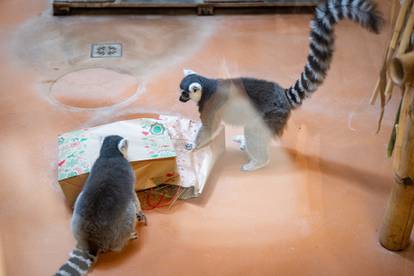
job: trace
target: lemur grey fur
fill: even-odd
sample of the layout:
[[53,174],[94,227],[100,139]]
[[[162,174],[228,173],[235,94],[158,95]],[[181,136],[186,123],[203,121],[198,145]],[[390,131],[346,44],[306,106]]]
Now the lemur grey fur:
[[135,228],[137,220],[147,221],[141,209],[140,203],[134,190],[135,176],[131,166],[126,158],[126,154],[128,145],[127,140],[115,135],[105,137],[98,157],[93,166],[81,193],[76,200],[72,220],[72,232],[77,242],[76,249],[71,252],[68,260],[55,275],[86,275],[91,266],[96,259],[98,254],[107,251],[120,251],[130,239],[137,239]]
[[197,102],[202,123],[202,127],[197,136],[195,143],[198,148],[204,146],[209,140],[221,121],[231,124],[244,126],[244,137],[235,140],[241,143],[241,148],[246,150],[249,160],[241,169],[245,171],[251,171],[265,166],[269,160],[268,146],[272,137],[282,135],[291,111],[301,105],[303,100],[311,95],[322,83],[325,78],[332,59],[334,48],[334,25],[345,18],[355,22],[372,32],[379,33],[383,19],[377,8],[376,4],[369,0],[328,0],[317,7],[313,18],[310,23],[310,39],[309,52],[304,70],[294,84],[286,90],[274,82],[250,78],[214,79],[204,77],[190,70],[184,70],[185,77],[180,84],[181,94],[180,101],[185,102],[191,99]]

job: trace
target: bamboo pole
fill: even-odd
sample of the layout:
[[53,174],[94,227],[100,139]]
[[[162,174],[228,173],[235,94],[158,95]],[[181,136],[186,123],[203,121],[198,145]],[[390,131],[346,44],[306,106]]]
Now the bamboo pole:
[[380,243],[386,248],[390,250],[396,251],[405,249],[409,244],[410,235],[412,231],[414,222],[414,90],[412,86],[414,65],[414,52],[393,59],[392,63],[391,76],[395,84],[402,85],[402,80],[406,81],[400,114],[395,147],[393,157],[393,168],[395,175],[396,184],[393,188],[387,207],[384,222],[380,234]]
[[397,133],[396,143],[395,148],[395,152],[393,158],[393,168],[396,174],[402,179],[410,178],[413,185],[414,185],[414,116],[414,91],[413,86],[407,85],[404,94],[401,110]]
[[[401,40],[397,50],[397,55],[403,55],[408,49],[410,45],[411,36],[413,32],[414,26],[414,5],[412,5],[406,25],[404,30],[403,31],[401,36]],[[386,89],[385,93],[387,101],[389,101],[392,95],[393,86],[391,82],[390,81],[390,86],[386,88]],[[391,42],[394,47],[397,43],[395,42]]]
[[398,56],[392,60],[391,64],[390,65],[390,75],[392,79],[396,84],[401,86],[405,84],[406,83],[413,83],[414,81],[414,52]]
[[[392,35],[391,40],[387,49],[386,48],[385,56],[381,71],[380,77],[377,83],[372,96],[369,103],[374,104],[379,94],[386,95],[386,91],[390,91],[391,89],[390,85],[385,72],[389,62],[395,51],[401,35],[404,24],[406,22],[406,18],[410,10],[411,5],[413,0],[405,0],[402,5],[397,17],[395,21],[392,17],[392,21],[393,31]],[[392,13],[395,13],[396,6],[398,1],[393,1]]]
[[404,250],[408,247],[413,226],[414,220],[414,185],[398,180],[392,191],[387,207],[382,228],[380,234],[380,242],[382,246],[389,250],[396,251]]
[[395,26],[390,44],[390,49],[395,50],[397,46],[399,39],[400,38],[404,23],[406,20],[407,15],[409,11],[409,9],[412,4],[412,0],[405,0],[402,5],[401,8],[400,12],[396,21]]

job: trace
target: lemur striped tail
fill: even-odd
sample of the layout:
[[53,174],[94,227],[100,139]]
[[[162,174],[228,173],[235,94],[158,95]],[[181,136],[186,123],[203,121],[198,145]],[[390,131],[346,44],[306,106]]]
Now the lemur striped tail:
[[374,33],[378,33],[383,22],[381,15],[377,8],[376,4],[369,0],[329,0],[321,4],[316,8],[314,17],[310,24],[311,31],[310,34],[310,47],[306,65],[298,80],[289,88],[285,90],[288,99],[293,108],[300,106],[304,98],[308,97],[321,85],[325,78],[331,62],[334,49],[334,27],[337,22],[345,18],[360,24],[363,27]]
[[78,249],[74,249],[70,254],[70,256],[66,263],[61,266],[59,270],[54,276],[82,276],[87,275],[88,271],[96,259],[96,255],[93,255],[88,252]]

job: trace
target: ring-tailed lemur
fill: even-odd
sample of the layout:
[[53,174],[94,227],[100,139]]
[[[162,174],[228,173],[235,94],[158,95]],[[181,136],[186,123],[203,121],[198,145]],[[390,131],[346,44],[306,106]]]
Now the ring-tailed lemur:
[[244,137],[236,139],[241,143],[241,148],[246,150],[249,160],[241,169],[245,171],[255,170],[266,165],[269,160],[268,147],[271,137],[275,135],[280,136],[285,128],[291,111],[301,105],[303,100],[311,95],[322,83],[325,78],[331,62],[334,49],[334,27],[337,22],[345,18],[355,22],[372,32],[378,33],[383,21],[375,3],[369,0],[328,0],[316,8],[314,17],[310,23],[310,38],[309,53],[305,67],[298,80],[290,87],[286,89],[273,82],[251,78],[213,79],[204,77],[190,70],[184,70],[185,77],[180,84],[181,94],[179,101],[186,102],[191,99],[198,103],[201,120],[203,125],[198,134],[195,143],[198,148],[204,146],[209,140],[212,134],[222,120],[231,124],[244,126]]
[[77,242],[77,248],[70,253],[70,257],[55,275],[65,276],[70,275],[86,275],[99,253],[110,251],[120,251],[130,239],[137,239],[135,230],[137,219],[146,222],[146,218],[141,209],[140,203],[134,190],[135,180],[135,175],[130,164],[126,158],[128,145],[127,140],[115,135],[105,137],[98,158],[94,164],[83,188],[75,203],[72,221],[72,232]]

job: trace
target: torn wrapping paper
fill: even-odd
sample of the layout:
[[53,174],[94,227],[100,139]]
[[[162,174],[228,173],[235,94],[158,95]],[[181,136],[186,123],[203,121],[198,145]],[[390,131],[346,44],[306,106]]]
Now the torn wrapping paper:
[[[167,128],[174,145],[177,155],[177,166],[180,177],[179,186],[183,189],[179,196],[180,199],[186,199],[199,196],[203,191],[209,176],[216,162],[225,151],[225,131],[223,125],[214,133],[210,143],[201,149],[193,150],[193,143],[202,123],[187,119],[174,116],[161,115],[159,119]],[[174,186],[164,187],[164,192],[168,197],[175,193]]]
[[86,129],[71,132],[63,134],[58,137],[58,152],[59,156],[58,167],[58,181],[70,205],[72,205],[80,192],[94,162],[98,157],[102,141],[105,136],[112,135],[119,135],[129,140],[128,157],[136,174],[136,191],[152,188],[161,184],[176,185],[179,180],[177,172],[176,155],[173,142],[171,140],[165,125],[160,120],[154,119],[143,118],[134,120],[122,121]]

